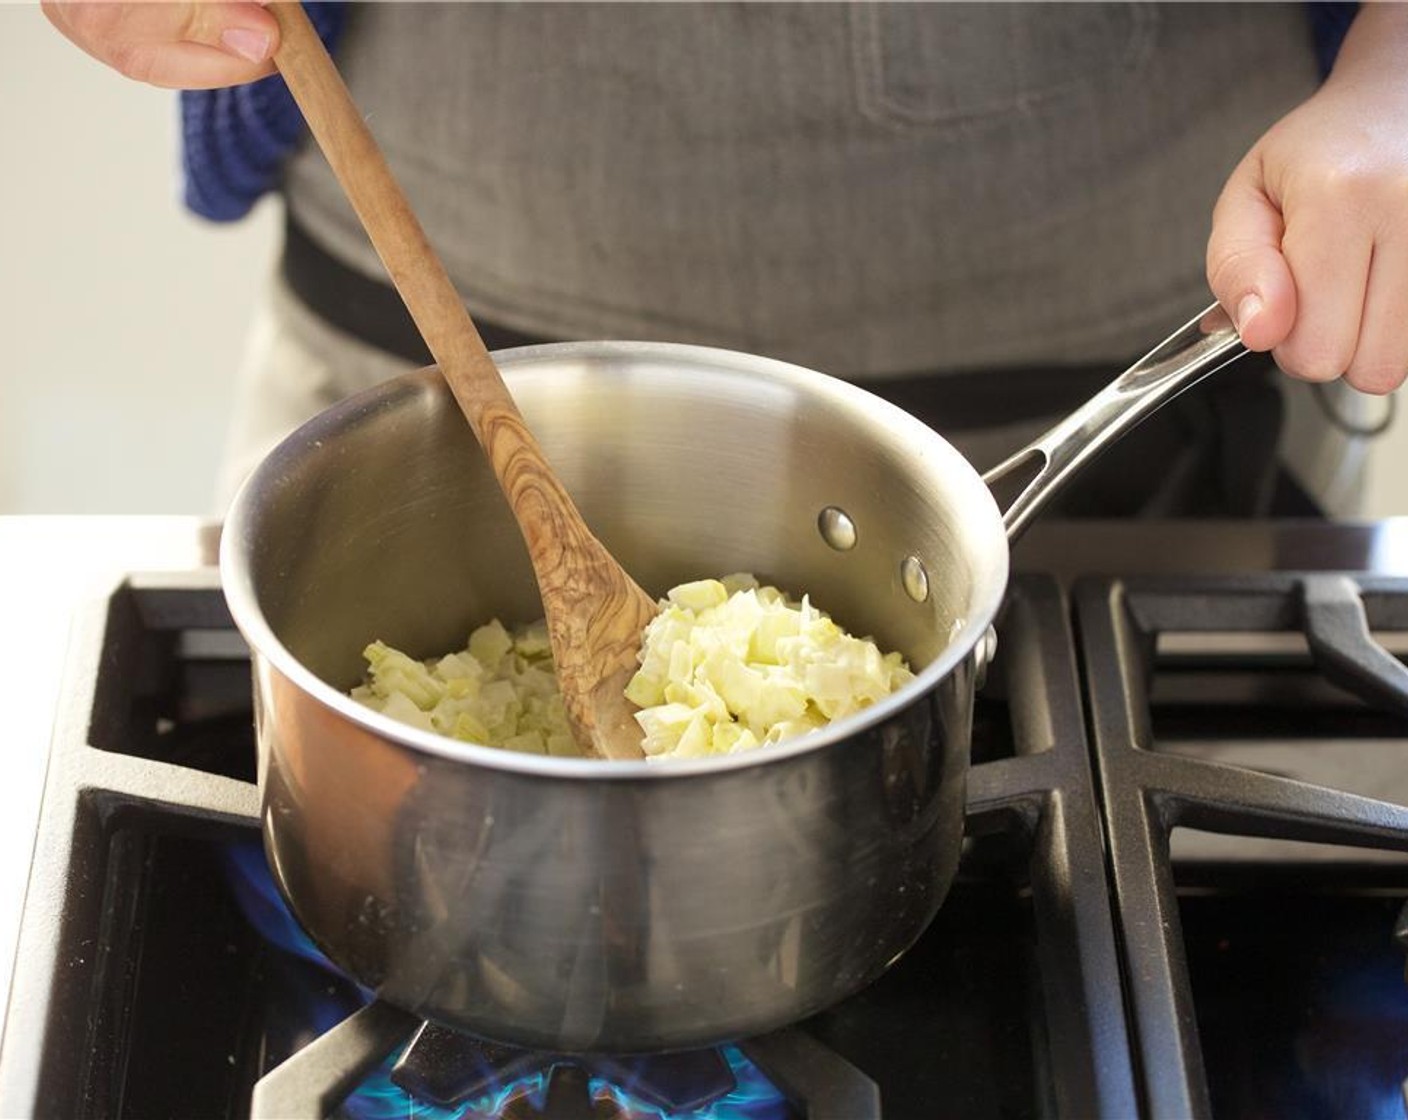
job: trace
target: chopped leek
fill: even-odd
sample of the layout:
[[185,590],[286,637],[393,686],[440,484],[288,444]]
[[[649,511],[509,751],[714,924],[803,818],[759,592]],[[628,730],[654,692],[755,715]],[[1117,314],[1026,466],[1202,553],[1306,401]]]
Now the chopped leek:
[[810,732],[862,709],[904,685],[913,675],[898,653],[882,654],[874,642],[849,635],[804,597],[798,604],[775,588],[760,586],[754,577],[741,574],[721,580],[699,580],[672,590],[642,636],[641,667],[627,686],[626,696],[643,709],[636,716],[643,729],[646,756],[659,759],[730,753],[764,746]]
[[366,682],[353,689],[350,695],[367,706],[403,722],[459,740],[541,754],[578,755],[555,679],[545,625],[541,622],[511,632],[496,620],[472,631],[465,649],[423,663],[378,641],[367,646],[363,654],[369,664]]
[[[672,588],[644,632],[639,667],[624,692],[636,707],[647,759],[702,757],[750,750],[811,732],[874,703],[912,680],[912,673],[898,653],[883,654],[874,642],[847,634],[804,596],[799,603],[747,574],[695,581]],[[558,692],[546,630],[542,622],[511,632],[496,620],[474,630],[465,649],[422,663],[378,641],[363,651],[369,666],[366,682],[351,691],[354,698],[388,716],[456,739],[540,754],[579,757]]]

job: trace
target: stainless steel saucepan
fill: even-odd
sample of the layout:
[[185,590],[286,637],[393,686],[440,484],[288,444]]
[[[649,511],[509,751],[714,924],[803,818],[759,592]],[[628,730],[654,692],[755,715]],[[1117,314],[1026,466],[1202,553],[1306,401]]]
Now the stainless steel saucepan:
[[[336,405],[292,434],[258,468],[232,504],[223,535],[220,570],[232,613],[252,650],[265,845],[276,880],[302,925],[330,958],[392,1005],[504,1043],[566,1051],[650,1051],[701,1045],[763,1032],[807,1016],[868,984],[920,937],[945,896],[959,857],[974,689],[1008,579],[1009,543],[1080,465],[1156,406],[1244,351],[1231,325],[1214,309],[1182,329],[1080,410],[983,479],[945,440],[904,412],[847,383],[774,361],[720,350],[662,344],[586,343],[530,347],[496,355],[517,402],[597,535],[652,594],[691,579],[743,570],[814,601],[849,629],[905,654],[918,676],[899,693],[814,735],[751,753],[671,764],[537,757],[451,741],[391,721],[344,694],[362,675],[361,649],[377,638],[424,657],[462,647],[470,628],[493,617],[523,623],[541,614],[525,549],[493,476],[443,382],[432,369],[406,376]],[[1003,512],[988,485],[1017,489]]]

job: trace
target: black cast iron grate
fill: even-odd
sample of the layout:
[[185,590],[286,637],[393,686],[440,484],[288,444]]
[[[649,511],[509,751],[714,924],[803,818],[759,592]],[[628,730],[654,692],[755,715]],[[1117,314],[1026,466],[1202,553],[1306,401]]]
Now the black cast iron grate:
[[[1151,1117],[1188,1118],[1243,1114],[1238,1098],[1213,1099],[1193,994],[1170,840],[1176,828],[1231,836],[1339,846],[1340,851],[1408,852],[1408,808],[1393,801],[1203,757],[1162,750],[1154,694],[1166,635],[1303,635],[1303,653],[1258,655],[1260,706],[1217,710],[1228,669],[1244,668],[1249,655],[1224,656],[1209,644],[1201,660],[1219,673],[1200,686],[1205,705],[1197,721],[1235,736],[1256,727],[1294,743],[1298,728],[1312,727],[1301,748],[1329,739],[1336,724],[1343,734],[1366,732],[1369,750],[1381,750],[1387,737],[1408,738],[1408,669],[1370,634],[1408,631],[1408,581],[1329,573],[1287,574],[1209,578],[1087,579],[1076,584],[1074,602],[1099,779],[1143,1112]],[[1345,915],[1354,907],[1379,907],[1385,925],[1408,889],[1402,862],[1356,867],[1351,860],[1332,874],[1363,883],[1360,902],[1322,901],[1327,915]],[[1277,922],[1275,876],[1265,863],[1248,866],[1239,904],[1258,907],[1261,927]],[[1303,904],[1283,917],[1280,938],[1293,944],[1322,919]],[[1361,1115],[1321,1098],[1313,1115]],[[1289,865],[1277,869],[1282,879],[1307,882],[1306,868]],[[1284,1115],[1263,1099],[1254,1115]],[[1408,1070],[1408,1050],[1403,1051],[1398,1077]],[[1185,699],[1196,707],[1199,685]],[[1226,933],[1217,950],[1232,949]],[[1385,1024],[1401,1033],[1401,1021]]]

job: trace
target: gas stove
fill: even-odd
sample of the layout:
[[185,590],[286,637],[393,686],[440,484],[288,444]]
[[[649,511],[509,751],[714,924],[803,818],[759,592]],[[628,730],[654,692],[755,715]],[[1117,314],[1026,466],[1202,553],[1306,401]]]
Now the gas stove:
[[977,700],[961,875],[930,929],[879,981],[843,1003],[777,1033],[698,1053],[629,1056],[527,1053],[420,1022],[352,984],[304,936],[274,890],[260,845],[248,659],[208,563],[158,573],[127,571],[80,609],[67,656],[0,1054],[0,1115],[230,1117],[770,1117],[1403,1117],[1408,1061],[1408,1001],[1400,916],[1408,890],[1408,540],[1403,526],[1065,524],[1042,525],[1023,541],[998,629],[999,655]]

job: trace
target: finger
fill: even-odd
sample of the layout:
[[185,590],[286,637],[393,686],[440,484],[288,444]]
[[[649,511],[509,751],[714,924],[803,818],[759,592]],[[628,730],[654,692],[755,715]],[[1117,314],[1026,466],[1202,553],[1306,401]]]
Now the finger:
[[234,48],[223,44],[218,47],[197,43],[180,43],[159,48],[134,48],[127,60],[122,72],[133,78],[161,88],[182,89],[213,89],[247,83],[274,73],[275,68],[270,58],[256,63],[234,52]]
[[1366,393],[1383,394],[1397,390],[1408,374],[1408,239],[1400,238],[1392,243],[1377,242],[1373,250],[1356,350],[1345,376],[1350,385]]
[[61,3],[45,0],[44,12],[57,29],[87,53],[133,79],[168,88],[205,88],[242,83],[273,72],[271,58],[278,41],[277,21],[257,2],[168,3],[118,2]]
[[1304,206],[1289,214],[1282,246],[1295,281],[1299,306],[1294,325],[1286,339],[1273,350],[1278,365],[1286,372],[1303,380],[1323,382],[1339,378],[1349,369],[1357,349],[1374,241],[1370,228],[1342,206]]
[[1253,154],[1231,175],[1214,209],[1212,229],[1207,250],[1207,278],[1214,295],[1233,318],[1244,343],[1252,350],[1266,351],[1280,344],[1290,331],[1297,315],[1297,290],[1281,246],[1284,228],[1281,212],[1262,189],[1258,160]]

